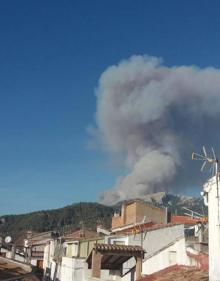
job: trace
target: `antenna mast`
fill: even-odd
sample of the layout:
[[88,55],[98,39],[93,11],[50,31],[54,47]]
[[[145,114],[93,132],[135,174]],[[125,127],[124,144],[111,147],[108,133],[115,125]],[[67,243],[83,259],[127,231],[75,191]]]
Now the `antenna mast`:
[[201,167],[200,171],[202,172],[207,164],[210,164],[211,166],[209,171],[211,172],[212,176],[214,176],[215,174],[216,180],[216,190],[217,194],[216,197],[218,201],[218,223],[220,227],[219,207],[219,191],[218,174],[218,160],[216,157],[215,152],[212,146],[211,149],[213,157],[212,158],[208,156],[204,145],[202,148],[203,154],[204,155],[193,152],[192,155],[192,160],[203,161],[202,167]]
[[210,172],[212,172],[212,175],[217,175],[218,171],[218,159],[216,157],[213,147],[211,148],[213,156],[214,157],[209,157],[207,154],[205,147],[205,146],[202,147],[203,153],[204,154],[200,154],[193,152],[192,155],[192,160],[201,161],[203,161],[203,163],[200,170],[203,171],[207,164],[209,164],[211,165]]
[[212,178],[207,181],[203,186],[204,191],[200,194],[203,196],[205,205],[208,206],[208,213],[209,243],[209,281],[215,281],[220,280],[220,269],[219,265],[220,255],[220,209],[219,186],[219,178],[218,163],[218,159],[217,159],[213,148],[211,148],[212,154],[212,158],[207,155],[205,147],[203,145],[203,154],[199,154],[194,152],[192,155],[192,159],[195,160],[203,161],[201,169],[202,172],[207,164],[211,165],[210,172],[212,171]]

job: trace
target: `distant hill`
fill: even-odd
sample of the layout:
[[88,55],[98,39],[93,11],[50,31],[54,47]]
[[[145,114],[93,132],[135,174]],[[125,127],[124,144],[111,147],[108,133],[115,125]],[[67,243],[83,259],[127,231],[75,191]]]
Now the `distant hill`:
[[[63,234],[68,233],[83,226],[90,229],[95,230],[97,224],[101,224],[107,227],[111,227],[111,219],[115,210],[120,211],[122,201],[114,206],[109,207],[98,203],[79,203],[67,206],[66,207],[52,210],[45,210],[19,215],[8,215],[0,218],[0,232],[1,236],[10,235],[13,237],[17,237],[25,231],[30,230],[38,232],[53,230],[57,231]],[[207,209],[204,205],[202,197],[196,198],[169,194],[164,192],[152,194],[147,195],[142,199],[158,207],[167,207],[172,213],[183,214],[185,213],[183,206],[202,214],[207,214]]]
[[98,203],[77,203],[66,207],[52,210],[46,210],[29,213],[25,214],[17,215],[8,215],[1,217],[0,231],[1,235],[12,235],[13,237],[17,237],[25,231],[30,230],[38,232],[42,232],[46,231],[53,230],[57,231],[63,234],[68,233],[83,226],[84,226],[90,229],[95,229],[97,224],[102,224],[106,226],[106,227],[110,227],[111,222],[111,218],[114,212],[114,208],[102,205]]

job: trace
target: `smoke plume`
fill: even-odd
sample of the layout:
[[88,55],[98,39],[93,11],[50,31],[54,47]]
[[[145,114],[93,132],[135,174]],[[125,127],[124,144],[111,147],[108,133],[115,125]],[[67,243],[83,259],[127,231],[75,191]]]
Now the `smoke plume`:
[[212,67],[202,69],[194,66],[182,66],[168,67],[164,65],[161,59],[147,56],[133,56],[127,60],[123,60],[117,65],[111,66],[101,75],[97,91],[97,110],[96,115],[97,133],[105,147],[112,155],[120,155],[128,171],[127,175],[119,178],[114,186],[101,194],[101,203],[111,204],[121,200],[133,198],[140,198],[148,193],[165,190],[178,190],[185,185],[193,184],[192,167],[190,156],[193,149],[200,149],[203,143],[214,144],[218,138],[215,134],[220,114],[220,70]]

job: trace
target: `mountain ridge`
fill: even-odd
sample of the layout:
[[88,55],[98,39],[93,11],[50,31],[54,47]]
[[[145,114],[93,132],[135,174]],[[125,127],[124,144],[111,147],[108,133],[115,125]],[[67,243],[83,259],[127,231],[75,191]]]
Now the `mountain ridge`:
[[[30,213],[15,215],[5,215],[0,217],[0,235],[2,236],[11,235],[12,237],[16,237],[28,230],[39,232],[50,231],[54,230],[64,234],[73,231],[82,227],[85,227],[92,230],[96,229],[97,224],[101,224],[108,228],[111,228],[111,219],[115,211],[120,212],[121,206],[124,202],[132,201],[136,199],[129,200],[120,202],[112,206],[108,206],[95,202],[82,202],[76,203],[57,209],[36,211]],[[207,209],[204,205],[202,197],[191,197],[172,194],[164,192],[159,192],[157,193],[149,194],[140,199],[159,207],[166,207],[172,214],[184,214],[186,211],[182,208],[185,207],[206,216],[207,213]]]

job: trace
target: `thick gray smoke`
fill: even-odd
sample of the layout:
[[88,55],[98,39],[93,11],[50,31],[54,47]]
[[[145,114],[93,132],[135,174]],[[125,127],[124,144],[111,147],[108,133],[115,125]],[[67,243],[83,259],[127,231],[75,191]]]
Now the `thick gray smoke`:
[[185,184],[189,184],[193,182],[190,172],[191,168],[190,154],[194,148],[198,150],[203,143],[212,143],[214,130],[217,126],[220,115],[220,69],[209,68],[201,69],[195,66],[165,67],[159,58],[144,56],[134,56],[127,60],[121,61],[118,65],[110,67],[101,75],[97,91],[97,107],[96,118],[98,135],[109,152],[121,156],[127,168],[130,172],[117,180],[115,186],[101,194],[101,203],[111,204],[121,200],[133,198],[140,198],[147,193],[170,189],[176,190]]

